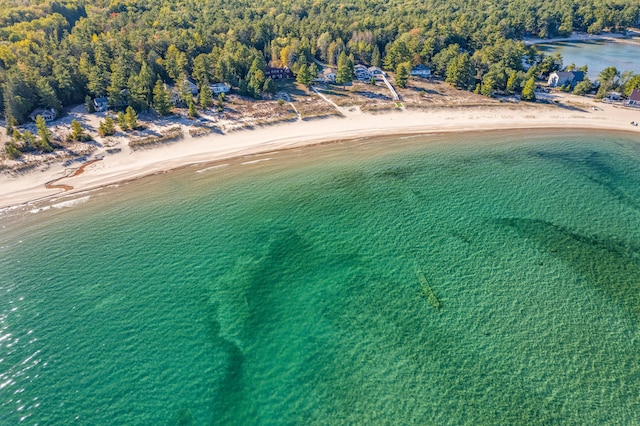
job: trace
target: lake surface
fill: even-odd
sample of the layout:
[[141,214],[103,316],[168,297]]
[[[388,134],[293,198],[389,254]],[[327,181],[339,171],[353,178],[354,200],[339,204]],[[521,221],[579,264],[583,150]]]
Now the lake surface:
[[534,131],[440,135],[345,142],[233,160],[223,164],[194,167],[3,214],[0,225],[0,424],[123,424],[471,424],[639,424],[640,376],[640,141],[637,136],[618,133]]
[[592,81],[596,80],[600,72],[606,68],[612,66],[616,67],[621,72],[628,71],[632,71],[637,74],[640,73],[640,44],[620,42],[561,42],[549,44],[542,44],[536,45],[539,49],[548,54],[552,54],[557,52],[561,54],[563,58],[563,64],[566,66],[572,63],[579,67],[586,65],[588,66],[588,78]]

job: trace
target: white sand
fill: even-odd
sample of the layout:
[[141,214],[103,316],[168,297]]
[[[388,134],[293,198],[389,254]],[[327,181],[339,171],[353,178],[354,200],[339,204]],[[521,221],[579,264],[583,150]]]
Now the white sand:
[[[544,128],[619,130],[638,133],[640,142],[640,127],[631,126],[631,121],[640,121],[640,109],[622,108],[603,103],[595,103],[587,98],[561,94],[558,98],[566,107],[535,105],[524,105],[502,104],[495,107],[442,108],[423,112],[406,111],[372,115],[354,112],[343,118],[332,118],[307,122],[301,121],[250,130],[244,130],[224,135],[214,134],[199,138],[190,138],[177,142],[134,152],[125,146],[120,153],[105,155],[103,160],[88,166],[81,175],[61,179],[58,183],[74,187],[67,194],[84,191],[192,164],[210,162],[245,155],[334,140],[396,134]],[[0,208],[18,205],[61,194],[63,189],[45,189],[45,183],[57,178],[70,175],[80,164],[71,169],[57,163],[42,171],[36,171],[15,177],[0,176]]]

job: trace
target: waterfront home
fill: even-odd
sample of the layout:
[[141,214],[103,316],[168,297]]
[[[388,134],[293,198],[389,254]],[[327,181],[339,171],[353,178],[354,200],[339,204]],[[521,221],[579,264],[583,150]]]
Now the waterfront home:
[[106,97],[102,97],[98,98],[95,98],[93,101],[94,107],[96,112],[103,112],[107,110],[108,108],[108,98]]
[[553,72],[549,75],[548,82],[548,87],[559,87],[567,85],[573,87],[578,83],[584,80],[585,73],[581,71],[573,71],[569,72]]
[[412,76],[423,77],[427,78],[431,76],[431,69],[423,64],[420,64],[415,66],[411,69],[410,74]]
[[272,80],[281,79],[291,79],[295,77],[293,73],[287,66],[281,68],[273,67],[267,67],[264,73],[266,78],[271,78]]
[[214,95],[218,95],[222,93],[229,93],[231,89],[230,85],[226,83],[215,83],[210,85],[211,90]]
[[381,75],[381,76],[385,75],[381,68],[373,66],[368,68],[368,72],[372,75],[374,76]]
[[55,120],[57,117],[57,113],[54,108],[50,109],[45,109],[39,108],[35,110],[29,116],[32,121],[35,121],[38,115],[39,115],[47,122]]
[[326,83],[335,83],[337,76],[335,69],[330,68],[326,68],[321,71],[318,79]]
[[372,75],[371,74],[366,66],[359,64],[358,64],[354,66],[354,72],[357,79],[361,81],[368,81],[370,80]]
[[640,106],[640,89],[634,89],[628,99],[627,104],[631,106]]
[[187,79],[187,84],[192,95],[196,96],[199,92],[198,87],[194,82],[189,79]]

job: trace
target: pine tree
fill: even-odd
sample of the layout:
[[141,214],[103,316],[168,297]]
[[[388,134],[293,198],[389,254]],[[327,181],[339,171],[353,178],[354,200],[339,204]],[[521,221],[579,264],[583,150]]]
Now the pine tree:
[[276,90],[276,86],[274,80],[269,77],[268,79],[267,77],[263,86],[263,91],[267,93],[275,94]]
[[8,157],[12,159],[16,159],[22,156],[22,152],[18,149],[14,141],[10,141],[6,143],[5,147],[5,151]]
[[37,93],[40,100],[40,105],[47,109],[53,109],[58,112],[62,110],[62,105],[57,96],[55,92],[51,86],[48,80],[44,78],[39,78],[36,84]]
[[312,81],[313,77],[309,71],[309,69],[307,65],[303,63],[300,67],[297,74],[296,81],[300,84],[307,86],[309,86]]
[[205,79],[205,83],[201,87],[199,96],[200,106],[204,109],[210,107],[213,103],[213,96],[211,88]]
[[74,119],[73,119],[71,123],[71,139],[74,141],[80,141],[84,139],[83,130],[82,126],[80,122]]
[[517,72],[515,71],[511,71],[509,75],[509,77],[506,84],[506,91],[511,94],[514,93],[517,89],[518,83]]
[[352,69],[353,65],[350,63],[349,59],[344,51],[342,51],[339,56],[338,61],[338,67],[337,72],[336,83],[344,85],[353,81],[353,74]]
[[158,79],[154,87],[153,92],[153,105],[155,110],[161,115],[166,115],[170,113],[171,108],[171,104],[168,91],[160,79]]
[[194,99],[189,99],[187,103],[188,103],[188,115],[190,118],[194,118],[198,116],[195,104],[193,100]]
[[381,67],[381,56],[380,51],[377,45],[374,45],[373,53],[372,54],[371,65],[374,67]]
[[113,120],[110,116],[106,116],[104,121],[100,122],[99,129],[99,133],[101,137],[109,136],[115,134],[115,125]]
[[117,117],[118,124],[121,130],[124,131],[128,130],[128,124],[124,114],[122,111],[118,112]]
[[492,97],[494,93],[494,87],[496,83],[495,78],[488,74],[484,76],[480,90],[481,94],[488,97]]
[[446,81],[458,88],[465,89],[469,87],[473,74],[474,70],[472,66],[470,57],[468,53],[465,52],[460,54],[451,60],[448,65],[446,71]]
[[85,98],[85,106],[87,110],[87,112],[92,113],[96,112],[95,111],[95,106],[93,102],[93,101],[89,95],[88,94]]
[[43,152],[50,152],[53,150],[50,144],[51,140],[51,134],[46,125],[46,123],[43,117],[39,115],[36,118],[36,126],[38,130],[38,135],[40,136],[39,147]]
[[125,114],[125,118],[127,125],[130,129],[134,130],[138,128],[138,118],[136,113],[134,109],[130,106],[129,105],[126,109]]
[[404,88],[408,85],[407,84],[409,77],[409,64],[407,63],[401,63],[397,66],[395,80],[398,86]]
[[522,91],[521,98],[522,100],[527,101],[534,102],[536,101],[535,90],[535,78],[531,77],[526,83]]

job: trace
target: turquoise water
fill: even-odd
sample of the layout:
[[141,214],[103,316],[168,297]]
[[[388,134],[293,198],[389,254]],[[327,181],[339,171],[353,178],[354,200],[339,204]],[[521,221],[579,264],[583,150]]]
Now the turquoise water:
[[538,45],[538,48],[548,54],[559,52],[562,56],[564,65],[566,66],[572,63],[579,67],[586,65],[588,66],[588,78],[592,81],[597,80],[599,73],[608,67],[613,66],[617,68],[620,72],[631,71],[640,75],[640,63],[637,59],[640,55],[640,44],[612,42],[561,42],[557,43]]
[[640,425],[640,140],[625,134],[536,131],[415,137],[338,143],[235,160],[216,166],[192,167],[87,194],[73,202],[64,199],[3,213],[0,238],[0,424],[199,424],[470,424]]

